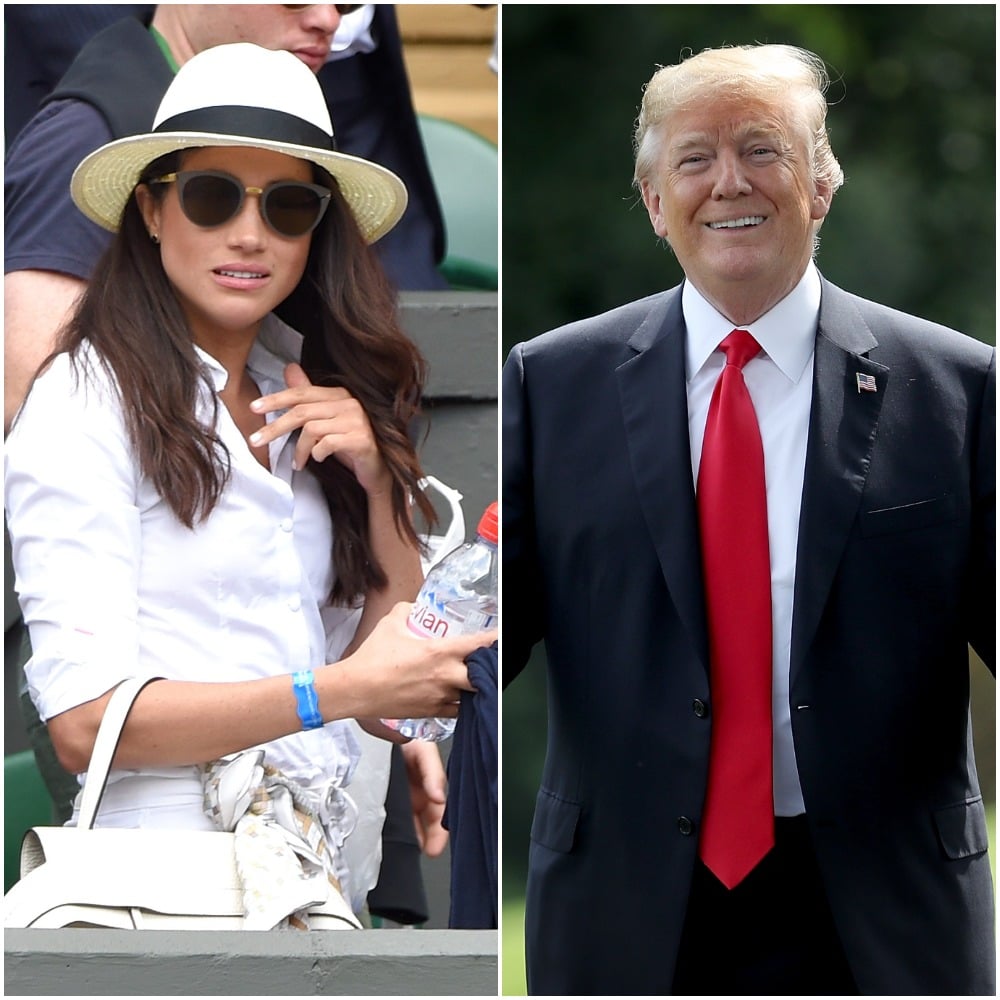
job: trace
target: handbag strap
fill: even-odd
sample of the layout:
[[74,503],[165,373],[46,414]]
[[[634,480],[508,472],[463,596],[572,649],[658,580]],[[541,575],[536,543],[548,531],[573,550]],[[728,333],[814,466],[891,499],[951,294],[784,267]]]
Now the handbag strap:
[[450,518],[448,528],[443,536],[424,536],[422,540],[429,544],[428,556],[422,560],[422,567],[425,574],[431,567],[456,548],[466,541],[466,530],[464,514],[461,503],[463,494],[430,475],[419,480],[418,487],[425,493],[432,488],[447,501],[450,511]]
[[123,728],[135,699],[147,684],[154,680],[163,679],[158,677],[128,678],[117,686],[109,701],[100,724],[90,762],[83,785],[77,828],[82,829],[92,829],[105,791],[112,762],[121,738]]

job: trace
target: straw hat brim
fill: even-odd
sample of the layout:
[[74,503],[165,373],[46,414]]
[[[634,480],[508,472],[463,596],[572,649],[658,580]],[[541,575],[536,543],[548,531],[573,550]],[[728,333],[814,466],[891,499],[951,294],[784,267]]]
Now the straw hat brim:
[[372,244],[394,227],[405,211],[408,195],[402,180],[391,171],[375,163],[347,154],[306,146],[241,136],[192,132],[168,132],[128,137],[111,142],[87,156],[76,169],[71,180],[71,197],[84,215],[112,233],[118,230],[122,213],[145,167],[161,156],[179,150],[200,147],[247,147],[268,149],[317,164],[334,176],[366,240]]

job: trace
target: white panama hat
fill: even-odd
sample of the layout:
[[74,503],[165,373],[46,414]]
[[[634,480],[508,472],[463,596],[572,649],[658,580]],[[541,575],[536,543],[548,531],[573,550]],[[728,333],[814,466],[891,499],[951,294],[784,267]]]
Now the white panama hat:
[[117,232],[123,210],[144,169],[160,156],[182,149],[207,146],[251,147],[272,150],[315,163],[333,175],[367,241],[372,244],[397,224],[407,204],[407,189],[397,174],[375,163],[336,151],[332,124],[321,88],[313,72],[290,52],[269,50],[246,42],[215,46],[199,53],[181,66],[160,104],[150,133],[118,139],[89,154],[77,167],[70,182],[73,200],[84,214],[106,229]]

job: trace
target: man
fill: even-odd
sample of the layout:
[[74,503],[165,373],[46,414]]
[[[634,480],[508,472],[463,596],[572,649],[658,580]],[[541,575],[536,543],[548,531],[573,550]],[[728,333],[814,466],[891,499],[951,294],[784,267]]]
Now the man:
[[[333,37],[345,15],[357,5],[202,5],[169,4],[156,6],[148,26],[128,7],[117,20],[105,10],[112,23],[89,41],[47,100],[23,128],[8,151],[5,163],[4,381],[5,433],[39,364],[51,349],[56,333],[84,287],[94,263],[109,241],[111,235],[78,212],[69,195],[70,176],[83,157],[113,138],[148,130],[161,97],[178,66],[200,51],[219,44],[242,40],[291,52],[318,74],[326,65]],[[445,775],[439,752],[433,745],[414,743],[404,748],[405,768],[394,750],[392,803],[405,805],[407,791],[398,787],[404,771],[409,775],[417,831],[394,822],[385,861],[392,873],[378,887],[377,899],[393,917],[416,923],[428,919],[418,863],[418,838],[430,857],[443,853],[448,833],[440,826],[446,802]],[[67,816],[77,781],[60,770],[30,703],[25,706],[30,732],[60,818]],[[390,31],[395,18],[383,16],[376,22],[387,31],[390,45],[399,41]],[[356,117],[357,87],[344,97]],[[405,881],[412,889],[401,902],[396,889]],[[415,241],[412,229],[405,249],[412,254]],[[328,73],[329,88],[335,89],[338,73]]]
[[342,150],[388,167],[404,180],[410,197],[402,220],[375,246],[390,277],[401,290],[449,289],[449,284],[438,268],[445,255],[445,223],[413,103],[395,4],[362,5],[344,18],[334,37],[330,58],[318,74]]
[[111,5],[87,4],[8,4],[3,11],[4,45],[4,125],[5,147],[9,147],[14,138],[27,123],[64,73],[86,41],[114,21],[130,16],[149,22],[156,5],[123,4]]
[[528,991],[547,994],[995,994],[993,897],[985,816],[970,741],[968,643],[993,667],[995,623],[995,378],[993,349],[960,334],[855,297],[822,278],[813,262],[816,234],[844,177],[827,141],[823,63],[800,49],[768,45],[710,50],[659,71],[646,88],[636,131],[636,181],[655,233],[668,242],[686,275],[682,285],[515,347],[504,370],[504,591],[517,606],[504,625],[506,684],[521,670],[535,641],[547,642],[549,707],[548,750],[532,828],[526,918]]

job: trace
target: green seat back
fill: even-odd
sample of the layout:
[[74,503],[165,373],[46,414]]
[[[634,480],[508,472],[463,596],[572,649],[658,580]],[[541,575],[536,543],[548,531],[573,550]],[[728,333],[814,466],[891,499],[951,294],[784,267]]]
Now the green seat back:
[[4,854],[4,892],[8,890],[19,877],[21,843],[24,835],[32,826],[51,825],[54,821],[53,804],[30,749],[4,756],[4,821],[5,831]]
[[446,234],[446,255],[440,269],[448,281],[457,288],[496,290],[498,286],[498,151],[496,145],[477,133],[453,121],[422,114],[417,118],[444,218]]

